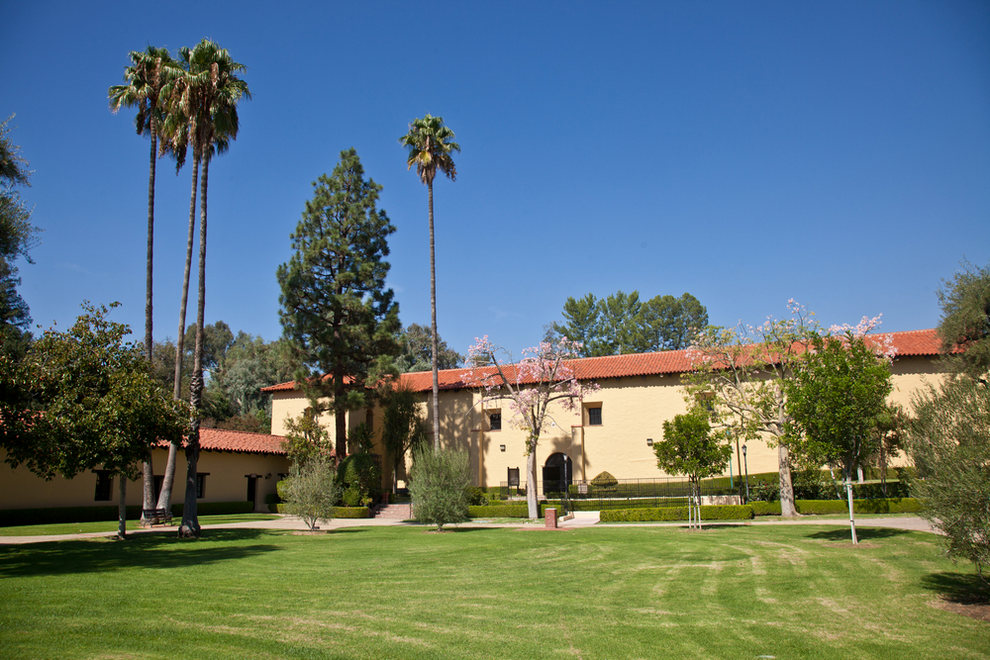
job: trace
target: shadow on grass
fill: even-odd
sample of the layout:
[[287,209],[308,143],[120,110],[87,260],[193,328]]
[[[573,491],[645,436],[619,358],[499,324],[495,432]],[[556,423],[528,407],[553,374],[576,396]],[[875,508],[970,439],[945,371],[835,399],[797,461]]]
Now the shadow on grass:
[[975,574],[971,574],[952,572],[931,573],[923,577],[921,581],[923,588],[937,592],[947,601],[964,604],[990,604],[990,586]]
[[131,568],[173,568],[192,565],[210,564],[262,554],[281,549],[276,545],[250,542],[270,533],[265,530],[245,529],[204,530],[201,540],[182,540],[171,534],[143,534],[130,536],[123,542],[105,538],[85,540],[60,541],[14,546],[0,546],[0,577],[14,577],[102,572]]
[[[911,531],[892,528],[868,527],[857,527],[856,532],[859,541],[864,541],[882,539],[895,537],[911,533]],[[851,541],[850,531],[848,527],[842,527],[808,534],[808,538],[839,542],[844,541]]]

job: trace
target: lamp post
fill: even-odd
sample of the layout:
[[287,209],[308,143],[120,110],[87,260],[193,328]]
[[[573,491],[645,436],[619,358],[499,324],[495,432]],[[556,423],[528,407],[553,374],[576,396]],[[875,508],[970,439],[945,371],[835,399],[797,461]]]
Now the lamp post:
[[744,443],[741,448],[744,463],[745,475],[745,481],[746,503],[748,503],[749,497],[748,469],[747,452],[747,447]]

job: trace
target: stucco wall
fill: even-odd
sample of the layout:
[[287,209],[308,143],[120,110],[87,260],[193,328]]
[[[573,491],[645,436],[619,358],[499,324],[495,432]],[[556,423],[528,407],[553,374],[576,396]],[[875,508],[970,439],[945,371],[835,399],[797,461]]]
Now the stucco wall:
[[[553,424],[543,432],[537,452],[537,463],[541,468],[553,452],[562,452],[572,460],[572,481],[590,480],[605,470],[619,479],[653,479],[668,476],[656,467],[656,458],[646,439],[662,440],[662,423],[687,410],[684,388],[678,375],[610,378],[599,382],[600,390],[586,397],[584,407],[601,404],[602,425],[589,425],[583,410],[569,411],[558,405],[552,409]],[[441,390],[440,395],[440,421],[442,446],[468,450],[474,483],[494,487],[507,481],[508,468],[519,468],[521,481],[526,481],[525,435],[514,423],[508,401],[482,403],[477,392],[465,390]],[[892,393],[887,399],[910,410],[913,394],[928,384],[937,384],[942,377],[935,360],[924,357],[899,358],[892,366]],[[750,474],[776,471],[778,467],[778,449],[761,440],[747,441],[746,468]],[[273,395],[273,433],[283,433],[285,416],[301,413],[307,401],[299,392],[278,392]],[[490,430],[486,413],[499,408],[502,414],[502,430]],[[420,414],[429,424],[428,407],[430,392],[418,393]],[[731,472],[742,475],[741,453],[733,444]],[[380,451],[381,411],[377,409],[375,416],[376,451]],[[349,427],[365,419],[365,411],[350,412]],[[903,453],[891,462],[896,466],[908,464]],[[385,484],[390,483],[390,468],[386,465]],[[401,487],[405,473],[404,469],[399,472]],[[332,427],[332,415],[323,421]],[[542,478],[539,468],[537,478]]]
[[[95,501],[97,475],[89,470],[69,480],[58,477],[46,482],[22,466],[15,469],[4,463],[0,467],[0,509],[63,507],[118,504],[118,482],[114,475],[110,500]],[[261,475],[256,481],[257,503],[263,507],[266,494],[274,493],[279,473],[288,473],[288,462],[284,456],[240,453],[203,451],[200,455],[197,468],[198,473],[207,473],[204,496],[199,502],[247,501],[247,474]],[[181,451],[177,459],[176,483],[173,489],[173,503],[181,502],[184,496],[184,481],[187,463]],[[139,480],[127,482],[127,504],[142,504],[142,484]],[[152,452],[155,475],[164,473],[167,451],[157,449]]]

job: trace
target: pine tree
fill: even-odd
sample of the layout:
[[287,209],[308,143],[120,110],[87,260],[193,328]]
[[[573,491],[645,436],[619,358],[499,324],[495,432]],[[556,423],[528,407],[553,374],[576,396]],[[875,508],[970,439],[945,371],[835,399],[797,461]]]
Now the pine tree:
[[279,267],[277,275],[281,286],[280,317],[286,336],[294,342],[305,371],[302,379],[314,409],[329,408],[335,415],[335,450],[338,461],[347,454],[346,411],[367,406],[366,384],[375,382],[398,349],[395,337],[399,329],[398,308],[391,289],[385,289],[385,279],[389,270],[387,237],[395,231],[385,212],[376,208],[381,186],[366,177],[355,149],[341,151],[340,161],[331,175],[322,175],[314,184],[314,198],[308,202],[291,240],[294,253],[288,262]]

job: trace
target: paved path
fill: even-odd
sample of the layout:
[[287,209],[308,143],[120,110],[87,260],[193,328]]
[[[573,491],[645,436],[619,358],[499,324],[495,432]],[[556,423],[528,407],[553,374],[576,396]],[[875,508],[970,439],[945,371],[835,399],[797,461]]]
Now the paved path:
[[[574,517],[560,522],[559,526],[564,529],[576,529],[594,526],[605,527],[686,527],[686,522],[599,523],[599,511],[574,512]],[[204,525],[202,529],[259,529],[306,530],[306,525],[298,517],[281,515],[278,519]],[[857,527],[878,527],[937,533],[927,521],[919,517],[864,517],[855,519]],[[835,518],[822,519],[810,516],[790,520],[776,519],[771,520],[723,521],[704,522],[705,526],[785,525],[817,525],[848,526],[848,520]],[[0,536],[0,545],[14,545],[43,542],[113,537],[116,532],[91,532],[73,534],[26,536]],[[369,519],[335,519],[321,524],[319,529],[328,530],[350,527],[399,525],[413,526],[417,523],[386,519],[373,518]],[[497,522],[474,521],[454,526],[466,528],[519,528],[542,529],[542,522]],[[143,534],[175,534],[175,527],[148,529],[140,528],[128,529],[128,535]]]

